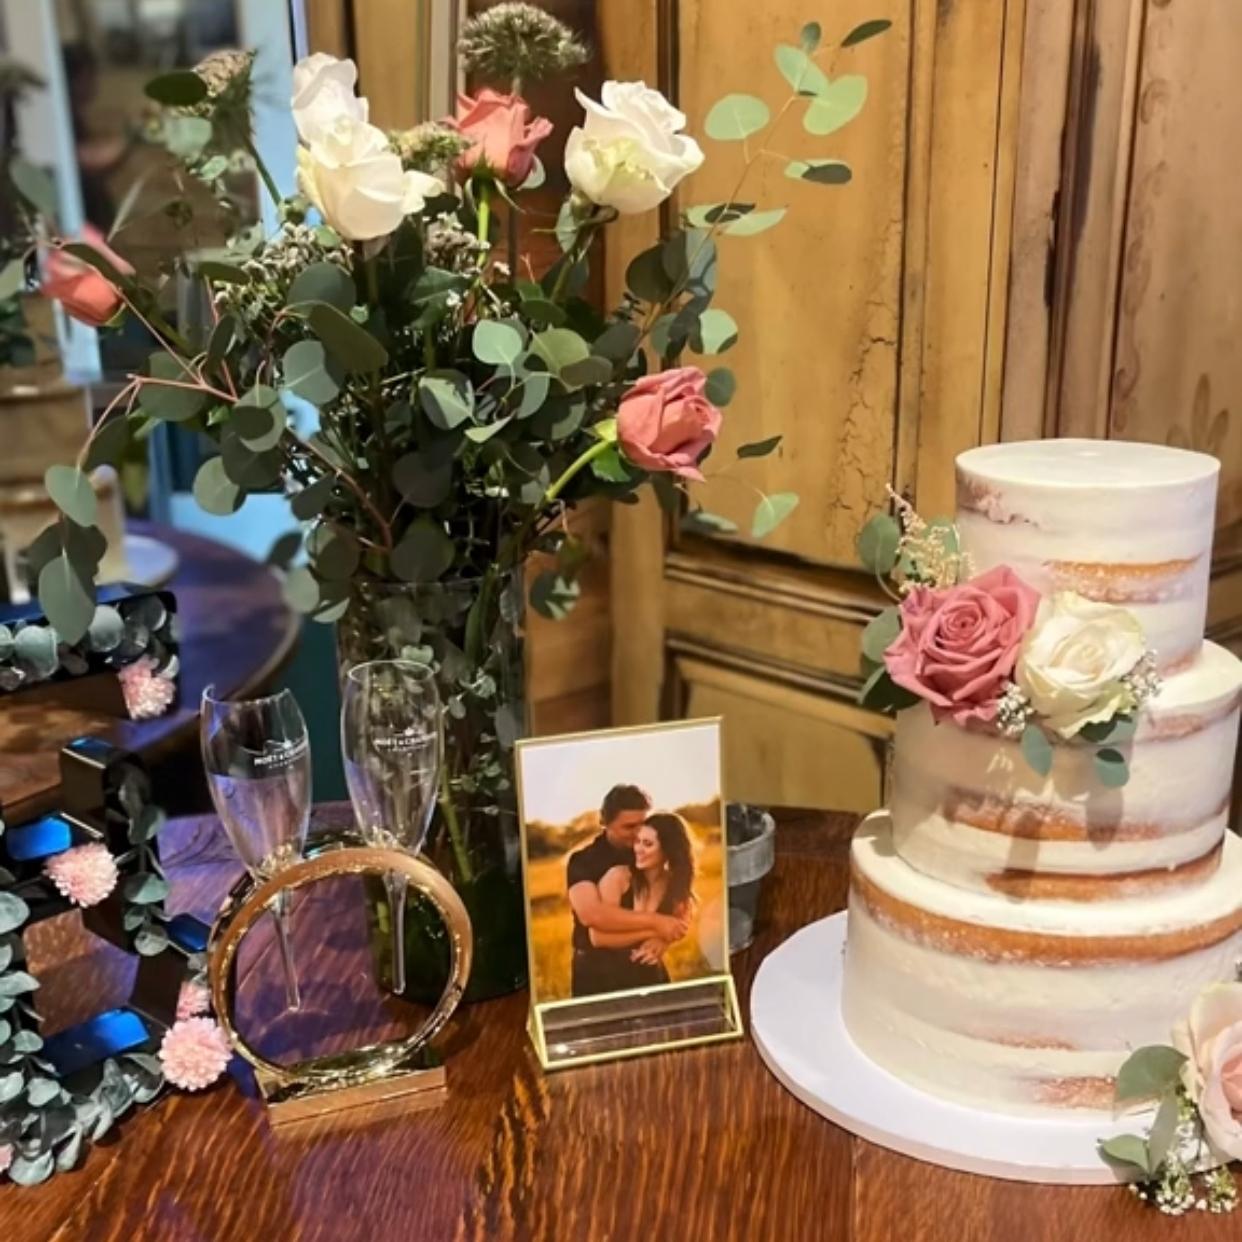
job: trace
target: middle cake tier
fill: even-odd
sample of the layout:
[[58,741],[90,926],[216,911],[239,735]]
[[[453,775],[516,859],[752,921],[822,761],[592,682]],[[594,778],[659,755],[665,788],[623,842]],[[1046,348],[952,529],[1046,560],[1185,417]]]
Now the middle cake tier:
[[1024,760],[1019,743],[987,730],[969,731],[947,722],[936,725],[925,705],[900,713],[897,723],[890,798],[893,849],[913,869],[958,887],[1013,897],[1088,902],[1125,898],[1205,882],[1217,868],[1226,824],[1237,741],[1242,662],[1219,646],[1206,642],[1191,667],[1167,679],[1161,692],[1143,708],[1134,738],[1126,747],[1130,776],[1124,787],[1104,788],[1094,769],[1094,748],[1082,742],[1054,746],[1051,772],[1042,777]]

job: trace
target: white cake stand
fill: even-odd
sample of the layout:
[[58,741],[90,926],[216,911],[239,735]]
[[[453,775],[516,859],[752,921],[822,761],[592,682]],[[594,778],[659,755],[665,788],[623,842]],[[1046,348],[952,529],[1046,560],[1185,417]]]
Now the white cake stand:
[[1123,1132],[1143,1132],[1150,1118],[1132,1114],[1121,1120],[1024,1118],[980,1111],[923,1093],[877,1066],[858,1049],[846,1031],[841,1008],[846,916],[843,912],[803,928],[766,957],[760,967],[751,992],[752,1036],[772,1074],[796,1097],[829,1120],[873,1143],[937,1165],[1005,1179],[1048,1184],[1116,1184],[1119,1179],[1097,1154],[1097,1142]]

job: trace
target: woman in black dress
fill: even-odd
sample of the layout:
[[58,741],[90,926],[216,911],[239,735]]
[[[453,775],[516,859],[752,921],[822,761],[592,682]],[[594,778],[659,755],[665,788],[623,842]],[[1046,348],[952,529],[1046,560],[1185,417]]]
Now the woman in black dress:
[[[688,827],[682,817],[674,813],[658,812],[649,816],[638,832],[634,845],[634,866],[614,866],[598,882],[602,901],[624,908],[671,915],[688,922],[693,901],[694,856]],[[671,981],[662,957],[669,944],[651,938],[645,933],[608,933],[591,930],[592,944],[615,951],[615,965],[609,973],[615,978],[614,990],[648,987]]]

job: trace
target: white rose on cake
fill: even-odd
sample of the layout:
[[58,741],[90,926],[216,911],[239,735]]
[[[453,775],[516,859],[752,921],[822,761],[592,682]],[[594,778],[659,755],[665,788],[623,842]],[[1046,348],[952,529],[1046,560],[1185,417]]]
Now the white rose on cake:
[[298,172],[300,189],[341,237],[349,241],[365,241],[389,235],[399,226],[404,217],[422,209],[426,199],[445,189],[438,179],[422,172],[403,170],[399,155],[392,149],[385,134],[375,126],[340,117],[334,127],[298,151]]
[[1188,1058],[1182,1069],[1183,1084],[1198,1108],[1207,1137],[1216,1150],[1231,1159],[1242,1159],[1242,983],[1223,983],[1208,988],[1196,998],[1187,1018],[1174,1029],[1173,1045]]
[[1136,670],[1146,655],[1146,640],[1138,620],[1126,609],[1088,599],[1070,590],[1043,600],[1034,625],[1023,642],[1014,677],[1035,711],[1050,728],[1066,739],[1075,736],[1084,727],[1133,710],[1139,702],[1127,676]]
[[687,118],[655,90],[640,82],[606,81],[598,103],[576,89],[575,93],[586,114],[583,126],[573,128],[567,139],[564,164],[566,175],[576,191],[598,206],[614,208],[620,214],[642,213],[657,206],[668,197],[678,182],[701,165],[705,157],[695,140],[682,134]]

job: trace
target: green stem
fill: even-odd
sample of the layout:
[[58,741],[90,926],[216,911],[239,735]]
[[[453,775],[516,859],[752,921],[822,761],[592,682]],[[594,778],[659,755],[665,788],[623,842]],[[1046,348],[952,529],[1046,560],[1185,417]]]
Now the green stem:
[[[484,179],[476,179],[474,183],[477,197],[477,238],[482,242],[490,244],[490,222],[491,208],[489,183]],[[486,255],[482,262],[486,264]]]
[[549,488],[545,496],[545,501],[555,500],[578,473],[585,467],[608,451],[613,445],[614,441],[600,439],[586,450],[576,459]]
[[447,760],[445,756],[446,748],[442,744],[439,803],[448,833],[460,880],[464,883],[470,883],[473,879],[473,870],[453,802]]
[[247,133],[245,137],[245,146],[248,153],[255,162],[256,168],[275,207],[279,209],[282,202],[282,197],[273,177],[258,151],[251,134]]

